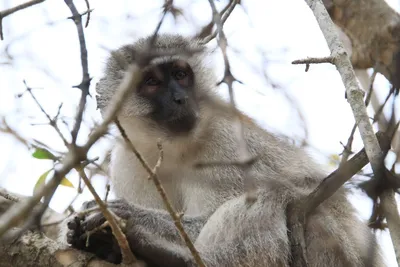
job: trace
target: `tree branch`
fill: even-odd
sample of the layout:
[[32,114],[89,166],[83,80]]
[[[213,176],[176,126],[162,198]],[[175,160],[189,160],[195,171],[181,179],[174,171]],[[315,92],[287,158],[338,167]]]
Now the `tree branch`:
[[[305,0],[313,12],[323,34],[326,40],[335,64],[345,86],[347,95],[347,99],[351,107],[360,133],[365,147],[365,150],[371,164],[374,174],[377,179],[383,179],[384,175],[383,155],[369,119],[363,99],[364,93],[359,87],[351,63],[334,27],[333,23],[321,0]],[[400,232],[400,221],[394,223],[392,222],[388,224],[392,237],[392,240],[396,253],[398,259],[400,255],[400,239],[393,235]],[[391,201],[394,197],[388,198],[389,193],[381,196],[386,198],[384,201],[390,202],[391,206],[395,207],[396,203]],[[389,213],[389,211],[385,211],[385,213]],[[387,208],[389,205],[385,205]]]
[[[80,47],[81,60],[82,72],[82,80],[80,84],[75,86],[81,90],[81,95],[79,104],[78,111],[75,118],[75,123],[71,132],[72,139],[72,143],[76,143],[77,136],[81,125],[84,111],[86,104],[86,98],[89,94],[90,81],[91,81],[89,74],[88,65],[88,57],[86,45],[84,32],[82,24],[82,16],[77,10],[72,0],[64,0],[67,5],[71,11],[72,15],[71,19],[73,20],[75,24],[77,29]],[[88,7],[88,2],[86,2]]]
[[171,203],[158,177],[157,170],[161,164],[163,157],[163,152],[162,148],[161,143],[157,143],[160,153],[159,158],[156,165],[153,171],[149,165],[142,156],[133,144],[127,135],[125,131],[117,119],[115,122],[121,135],[131,151],[135,154],[141,164],[148,173],[151,179],[154,183],[159,193],[168,212],[172,218],[176,227],[183,239],[187,247],[188,247],[194,258],[196,263],[201,267],[206,267],[202,260],[198,252],[185,230],[181,222],[181,216],[176,212]]
[[125,235],[121,229],[115,217],[108,209],[106,204],[101,199],[95,190],[90,181],[86,175],[83,168],[78,168],[78,172],[93,196],[100,209],[107,221],[112,230],[112,232],[116,239],[121,250],[122,258],[122,264],[134,264],[137,260],[133,254]]
[[0,12],[0,39],[3,40],[3,33],[2,24],[2,20],[9,15],[14,13],[20,10],[22,10],[31,6],[44,2],[46,0],[32,0],[30,1],[25,3],[6,10]]

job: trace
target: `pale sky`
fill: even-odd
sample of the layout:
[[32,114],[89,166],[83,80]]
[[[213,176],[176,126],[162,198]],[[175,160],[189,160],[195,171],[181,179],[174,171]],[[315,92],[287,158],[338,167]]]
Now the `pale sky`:
[[[235,94],[239,107],[267,129],[301,139],[304,135],[299,118],[282,92],[288,94],[298,105],[305,119],[312,156],[329,170],[327,156],[340,153],[343,149],[339,141],[346,142],[354,122],[350,107],[344,96],[344,87],[335,66],[327,65],[312,66],[306,74],[303,67],[289,64],[293,59],[329,56],[329,50],[312,13],[303,0],[257,1],[243,1],[249,17],[239,5],[225,25],[225,29],[231,49],[229,53],[233,74],[245,85],[235,85]],[[48,113],[56,115],[59,104],[63,102],[62,115],[70,119],[75,112],[80,93],[72,87],[81,81],[81,67],[77,34],[74,22],[65,18],[72,14],[62,1],[46,1],[46,2],[9,16],[3,20],[4,41],[0,42],[0,116],[6,116],[8,123],[27,138],[35,138],[59,150],[64,150],[62,143],[53,129],[45,125],[30,125],[34,123],[44,124],[46,120],[27,93],[21,99],[14,96],[24,91],[23,78],[32,88],[39,88],[34,93]],[[100,75],[109,49],[114,49],[152,32],[158,22],[162,1],[108,1],[92,0],[91,5],[94,10],[88,27],[85,31],[89,60],[89,72],[92,78],[91,91],[94,95],[94,86]],[[0,134],[0,185],[19,193],[31,196],[35,182],[40,175],[52,167],[51,162],[34,159],[24,146],[16,142],[12,137]],[[188,35],[193,33],[210,21],[211,17],[208,1],[192,0],[175,0],[176,6],[183,8],[186,17],[175,22],[170,15],[164,22],[161,32],[177,32]],[[74,195],[74,189],[62,187],[58,189],[50,207],[62,212]],[[378,234],[388,266],[397,266],[393,249],[387,231]],[[364,220],[369,217],[371,201],[357,193],[350,198]],[[101,119],[93,99],[89,99],[85,116],[88,122]],[[379,98],[383,100],[389,89],[388,82],[379,74],[375,83]],[[1,0],[0,10],[22,3],[27,0]],[[78,208],[83,201],[92,198],[86,190],[73,205]],[[94,180],[99,192],[104,192],[104,178],[99,177]],[[94,156],[102,155],[105,144],[96,147],[89,152]],[[264,71],[273,83],[279,84],[281,88],[273,89],[263,78]],[[363,146],[357,132],[353,147],[354,152]],[[91,123],[82,129],[79,141],[84,142]],[[215,54],[217,69],[222,70],[220,53]],[[85,9],[85,2],[76,0],[76,4],[82,13]],[[399,11],[400,0],[390,0],[390,4]],[[77,186],[78,180],[75,173],[67,177]],[[13,58],[12,65],[6,64],[9,60],[5,51],[9,44],[8,54]],[[220,90],[222,95],[227,95],[226,87],[222,86]],[[260,50],[266,54],[267,63],[260,56]],[[226,1],[216,2],[218,7],[222,7]],[[67,133],[65,126],[62,130]]]

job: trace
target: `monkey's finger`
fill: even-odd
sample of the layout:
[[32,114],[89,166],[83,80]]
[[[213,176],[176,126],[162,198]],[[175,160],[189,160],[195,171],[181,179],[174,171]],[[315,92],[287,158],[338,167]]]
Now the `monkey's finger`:
[[67,232],[67,243],[69,244],[73,244],[77,238],[77,237],[74,230],[71,230]]
[[67,243],[71,245],[74,248],[82,250],[87,250],[85,249],[86,245],[86,239],[81,236],[82,235],[76,235],[78,234],[74,231],[72,230],[67,233]]
[[91,231],[96,228],[102,225],[106,220],[101,212],[97,212],[97,213],[92,214],[86,218],[82,223],[81,221],[81,230],[85,232],[87,231]]
[[67,223],[67,225],[68,229],[73,230],[78,229],[80,227],[81,219],[79,219],[79,218],[75,216],[72,220]]

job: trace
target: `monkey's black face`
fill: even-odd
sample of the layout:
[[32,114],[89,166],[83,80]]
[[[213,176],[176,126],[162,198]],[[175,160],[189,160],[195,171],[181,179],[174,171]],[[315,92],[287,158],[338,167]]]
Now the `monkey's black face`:
[[160,64],[152,68],[144,73],[143,79],[138,89],[139,96],[145,98],[151,105],[153,109],[148,117],[162,127],[173,133],[187,133],[195,126],[197,119],[198,107],[195,100],[194,81],[193,71],[185,61],[177,61]]

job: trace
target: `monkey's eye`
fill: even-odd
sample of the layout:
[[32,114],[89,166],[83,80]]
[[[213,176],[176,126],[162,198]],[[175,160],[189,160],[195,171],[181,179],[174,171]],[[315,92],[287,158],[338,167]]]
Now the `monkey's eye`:
[[180,80],[184,79],[187,75],[187,72],[186,72],[182,70],[179,70],[175,72],[174,75],[175,79]]
[[157,80],[157,79],[153,77],[150,77],[146,79],[145,84],[145,85],[152,86],[156,86],[160,84],[159,80]]

